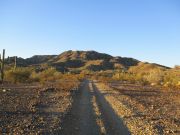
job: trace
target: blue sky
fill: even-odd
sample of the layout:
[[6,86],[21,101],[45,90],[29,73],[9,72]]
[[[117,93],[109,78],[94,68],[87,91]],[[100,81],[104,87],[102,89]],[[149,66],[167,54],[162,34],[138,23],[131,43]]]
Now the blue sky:
[[180,0],[0,0],[0,51],[4,48],[6,49],[7,55],[12,56],[17,55],[25,58],[37,54],[58,54],[67,50],[94,50],[116,56],[132,57],[144,61],[157,63],[169,66],[180,65]]

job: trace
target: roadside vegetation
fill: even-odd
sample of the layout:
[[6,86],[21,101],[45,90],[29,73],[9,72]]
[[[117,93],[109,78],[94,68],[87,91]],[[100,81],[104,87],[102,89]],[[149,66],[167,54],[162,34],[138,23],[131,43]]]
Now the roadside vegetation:
[[[123,69],[112,72],[109,71],[109,75],[105,72],[100,73],[93,78],[102,82],[103,86],[99,89],[101,90],[105,89],[105,96],[114,109],[123,119],[127,126],[133,134],[144,134],[147,130],[147,134],[152,134],[151,132],[154,130],[157,133],[152,133],[155,134],[180,134],[180,126],[179,122],[180,116],[179,108],[180,104],[179,100],[180,96],[180,70],[179,66],[174,67],[176,68],[169,69],[146,63],[141,63],[138,65],[130,68],[126,70]],[[147,124],[143,124],[144,121]],[[143,128],[145,129],[140,129],[139,127]],[[100,82],[96,84],[101,84]]]
[[[83,87],[85,83],[81,83],[86,79],[93,80],[97,86],[97,91],[107,93],[102,95],[103,101],[109,103],[113,110],[121,117],[122,117],[124,122],[133,134],[140,134],[147,129],[147,133],[153,132],[159,134],[180,133],[179,124],[180,114],[178,108],[180,104],[179,102],[180,78],[180,67],[170,68],[155,64],[145,63],[133,59],[121,58],[114,58],[111,56],[106,56],[104,60],[97,60],[94,56],[98,55],[97,59],[103,59],[100,54],[94,52],[86,53],[84,51],[82,57],[80,52],[76,53],[71,51],[64,54],[59,57],[55,56],[50,57],[48,56],[38,56],[31,60],[22,60],[25,62],[29,62],[30,64],[20,66],[20,61],[13,63],[1,65],[1,73],[3,70],[3,83],[0,87],[0,134],[57,134],[62,129],[63,117],[69,117],[68,113],[72,108],[75,99],[80,97],[81,90],[87,91],[90,84],[85,81],[87,88]],[[86,61],[79,66],[75,65],[80,61],[68,58],[82,58],[82,62]],[[54,59],[55,63],[51,64],[47,63],[53,61]],[[43,62],[39,65],[38,61]]]
[[61,129],[60,124],[64,116],[68,112],[71,107],[73,102],[73,98],[78,92],[79,87],[83,77],[82,75],[68,74],[64,74],[51,67],[48,67],[42,70],[37,69],[29,67],[17,67],[16,69],[6,68],[5,72],[5,76],[3,85],[0,85],[0,134],[51,134],[55,134]]
[[135,84],[148,85],[155,86],[159,86],[165,88],[174,90],[176,89],[180,89],[180,69],[178,66],[174,68],[170,69],[168,69],[154,65],[146,63],[140,63],[139,65],[130,67],[129,69],[122,69],[106,72],[97,73],[94,77],[93,75],[93,79],[101,80],[106,82],[117,81],[125,82]]

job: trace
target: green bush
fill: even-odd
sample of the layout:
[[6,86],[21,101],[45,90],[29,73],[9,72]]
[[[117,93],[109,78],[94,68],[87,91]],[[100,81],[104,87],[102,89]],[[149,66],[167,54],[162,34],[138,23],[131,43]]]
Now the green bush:
[[30,77],[32,70],[27,68],[18,68],[15,70],[9,70],[5,72],[5,80],[9,82],[16,83],[23,83],[30,82],[31,81]]
[[180,70],[169,70],[171,71],[167,71],[164,77],[164,86],[169,87],[175,87],[180,88]]
[[170,69],[166,70],[161,68],[156,68],[152,69],[143,73],[141,72],[133,72],[135,73],[128,71],[130,72],[122,72],[116,73],[113,75],[113,79],[123,81],[127,81],[133,83],[140,83],[144,85],[150,84],[153,85],[160,85],[166,87],[176,88],[180,88],[180,70],[178,69]]
[[144,75],[145,81],[146,79],[149,83],[157,85],[161,85],[164,81],[165,71],[164,71],[160,69],[154,69],[150,70],[147,74]]
[[37,72],[39,73],[34,72],[31,74],[31,78],[34,80],[38,81],[42,83],[49,82],[54,82],[62,77],[62,74],[59,72],[54,68],[49,68],[44,70],[41,72]]
[[113,79],[123,81],[127,81],[133,83],[141,83],[145,84],[147,81],[142,77],[143,76],[139,74],[135,74],[126,72],[127,73],[117,73],[113,75]]

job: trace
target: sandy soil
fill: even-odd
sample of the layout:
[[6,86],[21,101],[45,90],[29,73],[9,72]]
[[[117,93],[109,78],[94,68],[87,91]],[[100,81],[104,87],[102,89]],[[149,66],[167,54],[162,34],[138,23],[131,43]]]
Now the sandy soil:
[[35,86],[29,85],[18,85],[6,84],[8,85],[0,86],[0,134],[29,134],[53,134],[60,129],[60,126],[61,120],[71,106],[72,102],[72,94],[70,91],[60,90],[56,90],[52,88],[43,88],[36,85]]
[[130,134],[129,130],[128,129],[124,124],[120,117],[116,114],[111,106],[106,100],[93,83],[89,81],[85,81],[83,86],[80,91],[79,95],[74,99],[74,103],[72,108],[65,118],[62,124],[62,129],[59,133],[63,135],[97,135],[104,134],[113,135],[117,135],[121,134],[122,135],[126,135]]
[[131,135],[129,134],[138,135],[145,135],[180,134],[180,121],[179,123],[180,114],[179,107],[180,103],[179,96],[180,96],[179,92],[165,91],[158,90],[157,88],[130,84],[120,84],[122,83],[107,84],[100,82],[86,80],[80,84],[78,90],[68,91],[63,89],[59,90],[51,88],[47,88],[43,89],[39,87],[30,85],[28,86],[18,85],[0,88],[0,134],[35,134],[68,135]]
[[106,99],[111,105],[117,114],[122,118],[124,122],[131,132],[133,134],[140,135],[140,134],[144,135],[145,134],[150,135],[148,134],[156,135],[154,134],[164,135],[175,134],[179,135],[180,133],[180,121],[179,123],[180,115],[180,94],[178,90],[167,90],[160,87],[150,86],[143,86],[139,84],[131,84],[120,82],[115,82],[107,84],[101,83],[95,83],[102,94],[103,92]]

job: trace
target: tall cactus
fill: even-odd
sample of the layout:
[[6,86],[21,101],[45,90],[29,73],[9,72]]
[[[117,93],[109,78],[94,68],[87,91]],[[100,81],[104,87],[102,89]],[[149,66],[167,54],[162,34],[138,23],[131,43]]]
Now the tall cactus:
[[2,59],[0,60],[1,62],[0,66],[1,64],[0,68],[1,72],[0,70],[1,74],[1,81],[3,84],[4,78],[4,70],[5,56],[5,49],[3,49],[3,52]]
[[14,59],[14,72],[16,70],[17,64],[17,56],[15,56]]
[[1,64],[2,66],[1,54],[0,55],[0,83],[1,81]]

